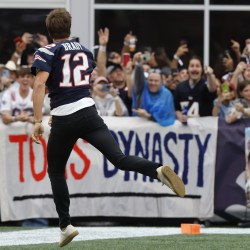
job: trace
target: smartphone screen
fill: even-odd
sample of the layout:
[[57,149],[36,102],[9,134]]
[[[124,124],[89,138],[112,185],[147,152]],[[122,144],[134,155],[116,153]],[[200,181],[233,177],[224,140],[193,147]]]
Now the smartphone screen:
[[102,92],[109,92],[110,90],[111,85],[109,84],[102,84],[101,91]]
[[224,82],[221,86],[221,88],[223,93],[227,93],[230,92],[229,85],[228,83]]
[[245,62],[243,63],[249,64],[249,59],[247,57],[243,56],[240,58],[240,61]]
[[10,78],[9,77],[9,71],[7,70],[3,70],[2,73],[2,77]]
[[129,62],[130,58],[130,54],[128,53],[123,53],[122,59],[122,63],[123,67],[126,67],[128,62]]

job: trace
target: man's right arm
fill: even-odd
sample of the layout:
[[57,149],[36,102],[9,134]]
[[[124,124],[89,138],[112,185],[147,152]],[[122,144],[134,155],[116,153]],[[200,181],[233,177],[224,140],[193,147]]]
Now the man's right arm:
[[33,90],[33,101],[34,115],[34,119],[35,121],[39,121],[42,120],[42,110],[44,101],[45,93],[45,84],[49,76],[49,73],[45,71],[39,71],[36,76],[34,83]]

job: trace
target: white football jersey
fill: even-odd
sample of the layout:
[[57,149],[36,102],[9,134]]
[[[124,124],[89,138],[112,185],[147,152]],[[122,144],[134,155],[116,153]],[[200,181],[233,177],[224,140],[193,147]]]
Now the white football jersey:
[[10,88],[5,91],[2,97],[1,102],[1,112],[6,111],[11,111],[11,115],[14,116],[20,115],[20,114],[25,112],[26,113],[30,116],[34,115],[33,114],[33,102],[32,98],[33,92],[32,88],[29,88],[29,92],[27,97],[25,98],[21,97],[20,93],[19,92],[19,87],[15,88]]

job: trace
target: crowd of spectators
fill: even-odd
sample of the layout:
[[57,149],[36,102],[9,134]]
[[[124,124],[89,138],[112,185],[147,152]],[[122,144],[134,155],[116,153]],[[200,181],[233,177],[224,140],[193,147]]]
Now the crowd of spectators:
[[112,51],[112,44],[109,44],[109,29],[105,28],[98,31],[99,41],[99,47],[96,58],[97,64],[97,75],[107,78],[106,84],[110,84],[117,89],[119,94],[127,108],[129,116],[139,116],[158,123],[163,126],[167,126],[172,124],[177,120],[187,125],[189,117],[217,116],[229,123],[233,123],[242,118],[249,117],[248,109],[250,106],[250,101],[247,96],[247,83],[250,79],[250,39],[245,39],[245,47],[241,50],[239,41],[231,40],[231,46],[218,56],[219,60],[214,66],[204,65],[202,59],[193,53],[191,55],[188,45],[186,41],[181,41],[174,54],[169,56],[162,47],[154,49],[150,47],[137,48],[136,43],[138,38],[130,32],[124,36],[124,40],[121,43],[121,51]]
[[[155,48],[148,47],[137,48],[137,37],[131,32],[125,34],[120,51],[112,51],[112,44],[109,44],[110,32],[108,28],[98,30],[99,45],[95,57],[97,66],[91,75],[90,82],[92,96],[95,101],[97,110],[101,116],[139,116],[163,126],[169,126],[177,120],[186,125],[190,117],[218,116],[219,118],[224,119],[230,124],[240,119],[250,116],[250,99],[248,92],[250,77],[250,39],[245,39],[245,47],[241,50],[239,41],[231,40],[231,47],[226,49],[219,57],[219,62],[212,67],[208,65],[204,66],[201,58],[190,52],[188,45],[184,40],[178,45],[174,55],[168,55],[163,47]],[[48,39],[45,35],[39,34],[33,35],[26,32],[22,36],[14,39],[15,49],[9,61],[0,65],[0,104],[1,116],[3,123],[8,124],[19,121],[24,122],[33,122],[32,97],[32,86],[34,79],[30,72],[30,68],[34,59],[34,52],[39,48],[49,44]],[[44,115],[49,115],[49,96],[47,96],[44,105]]]
[[[101,116],[138,116],[164,126],[172,125],[177,120],[184,125],[188,125],[188,118],[193,117],[215,116],[223,119],[230,124],[250,116],[250,39],[245,39],[245,47],[241,50],[239,42],[232,40],[231,47],[219,56],[219,62],[213,68],[208,65],[204,66],[201,58],[196,55],[189,53],[189,46],[184,40],[177,47],[174,55],[168,55],[163,48],[152,48],[148,46],[143,48],[137,48],[137,37],[131,32],[125,35],[121,45],[121,51],[112,51],[112,44],[109,44],[110,32],[108,28],[98,30],[99,45],[97,53],[95,53],[96,67],[92,73],[90,80],[90,89],[92,96],[95,101],[97,110]],[[0,65],[0,109],[2,122],[7,125],[16,122],[23,122],[34,123],[33,116],[32,89],[34,78],[30,69],[33,62],[36,49],[48,45],[48,39],[45,35],[39,34],[33,35],[27,32],[15,39],[15,50],[8,61]],[[47,220],[26,220],[22,224],[33,225],[47,225]],[[49,96],[46,95],[44,106],[44,115],[50,115]]]

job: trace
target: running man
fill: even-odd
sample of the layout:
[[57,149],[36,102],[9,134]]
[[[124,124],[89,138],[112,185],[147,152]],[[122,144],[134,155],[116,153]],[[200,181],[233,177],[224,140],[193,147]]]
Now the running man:
[[35,142],[39,144],[39,138],[44,132],[42,121],[42,110],[45,93],[45,87],[48,86],[52,118],[50,135],[47,146],[48,172],[50,180],[56,208],[59,217],[60,235],[59,247],[62,247],[69,243],[78,233],[77,229],[71,225],[69,210],[70,201],[68,188],[65,177],[65,167],[74,145],[79,138],[86,140],[96,148],[116,167],[122,170],[134,171],[150,177],[159,180],[175,192],[179,197],[184,197],[185,193],[185,187],[182,181],[174,172],[170,167],[135,156],[128,156],[124,155],[101,117],[97,113],[94,102],[90,95],[89,84],[91,73],[95,67],[95,64],[92,53],[76,41],[70,39],[71,21],[71,16],[69,12],[64,9],[55,9],[49,13],[46,19],[46,27],[54,43],[38,49],[35,54],[35,58],[32,68],[32,73],[36,76],[34,84],[33,96],[34,106],[34,118],[35,122],[32,137]]

